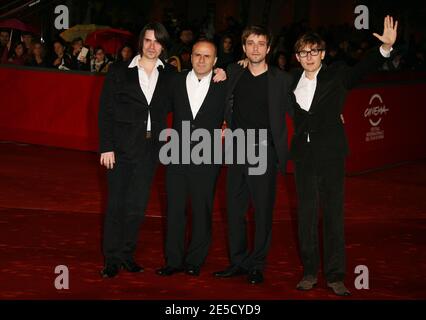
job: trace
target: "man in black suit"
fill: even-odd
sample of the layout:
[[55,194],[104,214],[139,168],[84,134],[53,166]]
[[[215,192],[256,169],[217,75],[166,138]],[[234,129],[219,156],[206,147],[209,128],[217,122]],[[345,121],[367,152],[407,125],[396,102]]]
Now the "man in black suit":
[[168,106],[165,96],[170,68],[164,65],[159,58],[168,41],[168,34],[164,26],[159,23],[151,23],[146,25],[140,33],[139,46],[139,54],[130,63],[122,62],[112,65],[110,70],[106,77],[100,100],[99,121],[100,149],[101,154],[100,163],[108,168],[108,203],[104,227],[103,250],[105,258],[105,266],[101,273],[103,277],[110,278],[116,276],[119,271],[120,267],[130,272],[142,272],[143,268],[135,262],[134,257],[140,224],[143,219],[158,158],[159,143],[158,138],[160,131],[166,127],[166,121]]
[[316,284],[320,261],[318,241],[318,208],[320,202],[323,210],[324,240],[324,271],[328,286],[335,294],[343,296],[351,294],[344,284],[345,267],[344,218],[343,208],[344,202],[344,159],[348,151],[347,142],[341,118],[346,94],[367,72],[378,69],[383,63],[385,57],[389,57],[392,46],[396,40],[397,26],[391,17],[385,17],[383,35],[373,34],[384,43],[370,52],[365,59],[352,68],[339,65],[326,66],[322,64],[325,54],[325,44],[318,34],[305,34],[295,44],[296,57],[303,69],[295,74],[293,89],[297,103],[295,109],[295,132],[291,146],[291,155],[295,163],[295,176],[298,199],[298,229],[300,250],[304,269],[304,276],[297,286],[298,290],[311,290]]
[[[193,70],[176,75],[170,86],[170,97],[173,114],[173,128],[177,134],[167,143],[172,144],[178,144],[177,162],[168,164],[166,177],[168,206],[167,213],[167,233],[165,250],[166,266],[157,270],[157,275],[168,276],[185,270],[188,275],[198,276],[202,265],[207,255],[211,239],[212,214],[216,181],[220,168],[221,163],[214,163],[214,131],[219,134],[218,145],[221,156],[221,132],[224,116],[226,93],[226,82],[213,82],[213,67],[216,62],[216,48],[213,42],[206,40],[201,40],[193,45],[191,57]],[[188,198],[190,199],[192,208],[192,225],[191,242],[185,251],[185,234],[186,216],[185,211]],[[204,150],[196,154],[194,147],[199,144],[191,139],[191,134],[204,129],[205,135],[201,140],[210,151]],[[200,155],[202,162],[194,161],[194,155]],[[189,161],[185,161],[184,157],[191,155]],[[160,150],[160,161],[162,161],[162,155]]]
[[[266,147],[266,171],[261,175],[250,175],[250,165],[234,163],[228,166],[227,181],[228,239],[231,265],[227,269],[215,273],[215,277],[231,277],[248,273],[248,283],[255,284],[263,282],[263,271],[271,240],[272,218],[275,199],[276,185],[277,163],[280,171],[285,173],[287,156],[287,131],[285,119],[286,112],[292,114],[292,108],[290,97],[291,76],[266,63],[265,58],[270,49],[271,36],[263,27],[252,26],[244,30],[242,37],[243,49],[247,56],[248,62],[248,68],[243,68],[237,64],[229,65],[228,70],[228,97],[225,118],[227,124],[232,130],[241,129],[247,133],[254,128],[259,134],[262,129],[267,131],[267,139],[260,141],[258,136],[254,145],[259,153],[262,147]],[[254,207],[254,214],[256,227],[253,252],[248,251],[246,232],[246,216],[250,199]]]

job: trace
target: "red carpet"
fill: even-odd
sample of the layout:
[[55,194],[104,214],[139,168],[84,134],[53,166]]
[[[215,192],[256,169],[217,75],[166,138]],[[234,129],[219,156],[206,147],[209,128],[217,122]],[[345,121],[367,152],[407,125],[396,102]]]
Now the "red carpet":
[[[142,232],[136,258],[146,269],[145,273],[134,275],[123,272],[115,279],[102,280],[98,273],[103,263],[100,247],[103,216],[102,211],[106,196],[104,170],[98,166],[97,154],[51,148],[1,143],[0,151],[0,299],[280,299],[336,299],[326,288],[322,279],[318,288],[306,294],[293,289],[302,273],[297,248],[295,212],[295,192],[293,176],[279,177],[272,245],[265,274],[266,280],[264,284],[255,287],[247,285],[244,278],[217,280],[210,273],[227,265],[226,244],[226,225],[223,221],[224,212],[224,169],[220,178],[215,206],[213,246],[200,278],[193,278],[183,275],[164,278],[155,275],[153,270],[163,264],[163,241],[165,200],[163,180],[163,170],[159,170]],[[426,299],[426,293],[426,196],[426,160],[393,168],[348,178],[346,186],[346,229],[348,268],[347,284],[353,293],[351,299]],[[70,272],[70,289],[59,291],[54,288],[55,270],[56,265],[68,265]],[[368,266],[370,274],[370,290],[358,290],[354,288],[355,267],[362,264]]]

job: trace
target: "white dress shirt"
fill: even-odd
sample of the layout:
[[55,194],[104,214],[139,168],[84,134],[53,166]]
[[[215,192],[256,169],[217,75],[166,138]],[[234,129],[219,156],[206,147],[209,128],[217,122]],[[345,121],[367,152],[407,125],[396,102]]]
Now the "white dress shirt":
[[[145,70],[139,63],[141,56],[137,54],[133,59],[129,65],[128,68],[138,67],[138,73],[139,83],[142,90],[149,105],[150,105],[152,98],[153,94],[155,90],[158,79],[159,74],[158,67],[160,66],[164,66],[163,62],[159,59],[157,59],[156,64],[149,77]],[[151,131],[151,125],[150,112],[148,111],[147,127],[147,131]]]
[[322,64],[319,69],[315,72],[314,78],[311,80],[306,77],[305,70],[301,76],[294,92],[296,100],[300,107],[306,111],[310,111],[309,110],[312,103],[316,88],[317,84],[317,76],[322,66]]
[[187,75],[186,80],[186,84],[187,92],[193,117],[194,120],[196,116],[203,103],[204,100],[208,92],[210,84],[212,77],[212,71],[206,76],[199,80],[197,76],[192,69]]
[[[294,92],[296,100],[300,107],[306,111],[309,111],[312,103],[316,88],[317,84],[317,76],[322,66],[322,64],[319,69],[315,72],[313,80],[308,79],[304,71],[301,76]],[[390,58],[390,54],[393,49],[392,47],[389,51],[384,50],[381,45],[380,52],[384,58]],[[309,143],[309,134],[307,140]]]

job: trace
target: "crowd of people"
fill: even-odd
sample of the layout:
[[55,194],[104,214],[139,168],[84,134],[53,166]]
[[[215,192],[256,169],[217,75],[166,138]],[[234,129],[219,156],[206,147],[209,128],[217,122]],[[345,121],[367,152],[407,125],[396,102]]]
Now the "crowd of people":
[[123,60],[127,61],[133,57],[134,50],[131,45],[124,45],[119,52],[117,59],[115,59],[110,55],[100,46],[94,48],[89,46],[86,47],[82,38],[76,38],[69,44],[59,38],[53,41],[49,50],[47,46],[33,35],[29,33],[23,33],[21,36],[21,41],[17,41],[12,44],[10,40],[10,32],[4,29],[0,34],[1,46],[0,44],[1,64],[8,64],[26,66],[48,68],[53,68],[61,70],[70,70],[106,73],[111,63],[117,60]]
[[[30,33],[22,33],[19,41],[10,42],[10,30],[0,30],[0,63],[5,64],[22,65],[34,67],[54,68],[62,70],[72,70],[103,73],[107,72],[111,63],[118,61],[130,61],[137,54],[138,48],[131,43],[126,43],[114,55],[108,54],[103,47],[92,47],[85,44],[82,38],[76,38],[69,43],[58,37],[48,46],[40,40],[37,36]],[[175,66],[179,72],[191,69],[190,55],[193,43],[199,39],[208,38],[216,43],[218,50],[218,60],[215,66],[225,69],[229,64],[244,58],[241,46],[241,33],[243,29],[235,19],[229,18],[228,26],[223,31],[210,34],[198,25],[186,25],[182,24],[169,32],[172,36],[172,40],[163,56],[163,60]],[[326,41],[327,54],[325,64],[342,63],[352,65],[361,60],[374,45],[374,38],[369,31],[359,31],[348,25],[320,27],[318,32]],[[282,28],[280,32],[274,37],[268,59],[269,63],[287,71],[299,65],[292,49],[297,38],[311,29],[306,22],[298,22]],[[425,55],[426,48],[423,41],[413,35],[407,40],[400,40],[395,49],[390,60],[381,66],[380,70],[426,70]]]

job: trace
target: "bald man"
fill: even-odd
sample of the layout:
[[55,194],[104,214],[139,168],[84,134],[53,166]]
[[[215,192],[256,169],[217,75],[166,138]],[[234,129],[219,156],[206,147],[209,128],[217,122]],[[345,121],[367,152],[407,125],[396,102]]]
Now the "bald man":
[[[198,143],[191,140],[183,134],[184,127],[189,128],[190,133],[197,129],[205,129],[210,133],[211,145],[213,149],[213,133],[215,129],[221,129],[224,117],[226,90],[226,81],[216,83],[212,81],[213,67],[217,61],[215,44],[209,41],[203,40],[195,43],[192,50],[191,59],[193,69],[188,72],[177,74],[170,89],[170,97],[173,114],[173,128],[179,136],[179,163],[167,165],[166,184],[168,206],[167,215],[167,231],[165,251],[166,265],[157,270],[157,275],[168,276],[185,271],[187,275],[198,276],[207,255],[211,240],[211,226],[215,187],[217,178],[220,168],[220,164],[213,164],[213,150],[212,148],[210,161],[203,161],[200,165],[191,158],[188,164],[184,163],[182,156],[188,155],[189,150],[184,150],[182,146],[186,144],[192,150]],[[188,198],[191,202],[192,212],[192,232],[190,244],[185,249],[186,205]],[[189,141],[181,141],[185,138]]]

